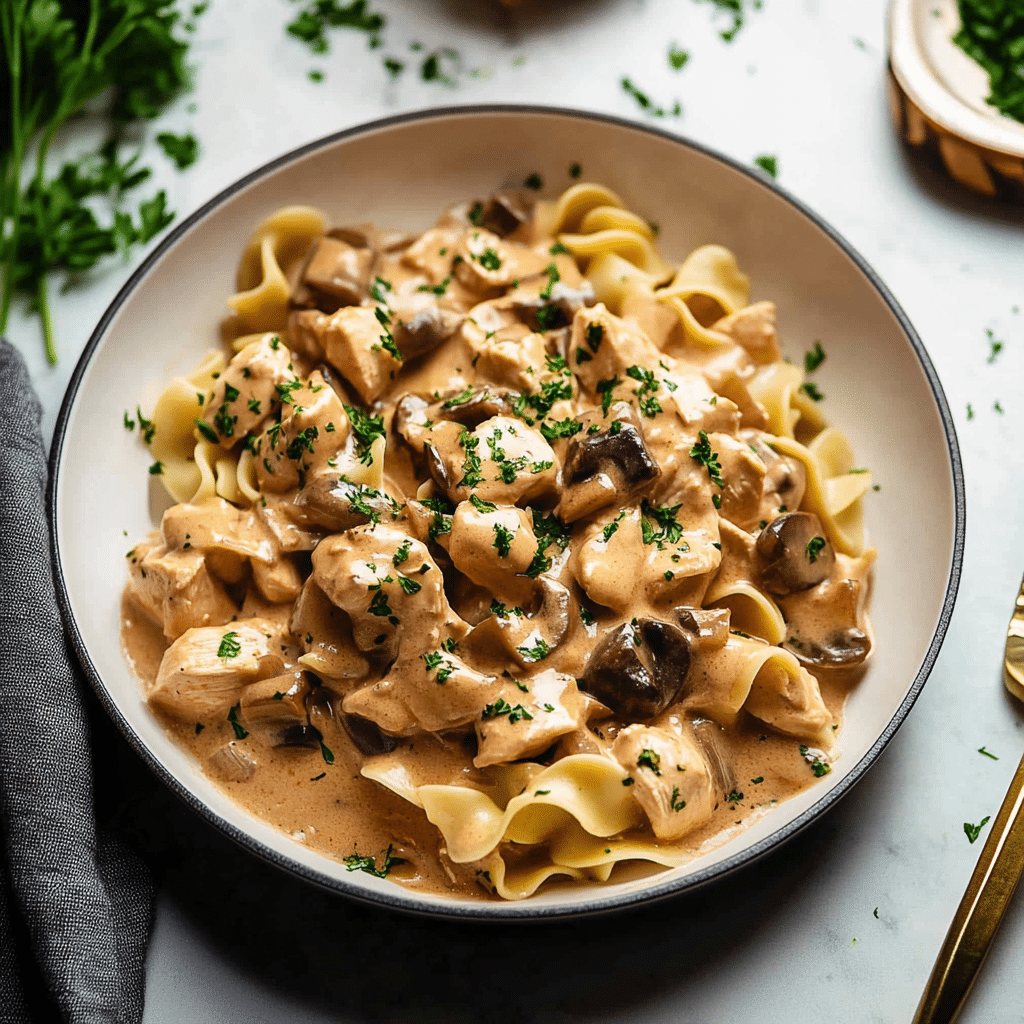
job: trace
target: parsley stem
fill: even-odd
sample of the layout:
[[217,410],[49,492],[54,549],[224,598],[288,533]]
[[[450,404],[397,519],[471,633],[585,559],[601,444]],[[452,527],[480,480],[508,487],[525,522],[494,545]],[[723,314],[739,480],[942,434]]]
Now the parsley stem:
[[47,284],[46,274],[41,274],[38,280],[36,302],[42,325],[46,357],[49,365],[56,366],[58,361],[53,328],[51,313],[48,301]]

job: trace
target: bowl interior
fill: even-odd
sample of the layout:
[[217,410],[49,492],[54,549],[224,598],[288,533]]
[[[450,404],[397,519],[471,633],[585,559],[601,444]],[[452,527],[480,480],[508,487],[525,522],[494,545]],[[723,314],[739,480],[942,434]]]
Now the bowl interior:
[[[54,442],[52,507],[59,585],[77,648],[101,697],[137,749],[191,804],[259,853],[322,884],[373,901],[420,911],[486,917],[581,913],[660,896],[721,874],[797,830],[842,794],[872,760],[906,714],[938,650],[956,590],[963,524],[958,455],[948,411],[927,357],[895,306],[856,257],[827,228],[762,178],[679,140],[627,123],[555,111],[480,109],[419,114],[344,133],[282,159],[222,194],[178,228],[132,279],[101,322],[73,378]],[[153,527],[148,453],[123,426],[123,411],[151,405],[171,376],[191,369],[205,350],[214,346],[240,252],[252,228],[275,208],[292,202],[318,206],[334,223],[370,220],[397,228],[425,229],[448,204],[540,172],[551,195],[572,183],[567,169],[577,161],[585,179],[609,185],[637,212],[660,225],[659,243],[668,258],[678,260],[698,245],[716,241],[733,249],[753,283],[753,298],[776,301],[784,350],[795,361],[820,338],[828,357],[816,377],[826,397],[824,412],[849,435],[859,464],[872,467],[881,489],[865,501],[869,537],[878,550],[871,610],[877,639],[870,668],[848,700],[839,761],[830,777],[780,807],[735,840],[682,868],[604,886],[555,889],[515,905],[416,895],[322,857],[255,819],[221,793],[165,734],[142,700],[141,688],[125,667],[118,643],[124,551]]]

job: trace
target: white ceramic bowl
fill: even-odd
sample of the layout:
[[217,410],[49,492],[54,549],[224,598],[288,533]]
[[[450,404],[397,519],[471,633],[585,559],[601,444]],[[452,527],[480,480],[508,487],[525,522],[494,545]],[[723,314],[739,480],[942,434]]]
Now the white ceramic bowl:
[[[383,906],[451,917],[504,919],[588,914],[665,897],[735,870],[799,831],[831,806],[864,774],[907,715],[937,655],[949,619],[960,573],[964,526],[964,488],[952,420],[931,362],[902,311],[870,268],[830,227],[762,175],[688,142],[644,126],[605,117],[551,109],[500,107],[429,111],[372,123],[316,142],[259,169],[215,198],[177,227],[135,273],[99,323],[71,380],[53,443],[50,506],[58,591],[74,646],[102,702],[137,751],[178,794],[205,817],[254,852],[319,885]],[[733,249],[753,281],[754,297],[777,301],[784,348],[796,360],[820,337],[829,356],[816,378],[827,395],[826,412],[850,437],[860,464],[874,467],[882,489],[867,501],[867,526],[878,551],[872,607],[877,642],[870,668],[847,703],[841,758],[830,776],[777,809],[735,840],[682,868],[613,884],[554,889],[517,904],[421,895],[345,867],[296,843],[230,801],[165,734],[142,700],[141,686],[126,670],[119,646],[119,611],[127,538],[139,538],[154,526],[148,499],[147,452],[122,425],[123,409],[152,403],[171,374],[187,371],[215,339],[240,252],[252,228],[276,207],[294,202],[320,206],[334,222],[371,220],[394,227],[425,229],[446,205],[539,172],[551,193],[570,185],[569,166],[581,163],[585,178],[607,184],[641,214],[661,224],[661,249],[676,260],[702,243],[719,242]]]

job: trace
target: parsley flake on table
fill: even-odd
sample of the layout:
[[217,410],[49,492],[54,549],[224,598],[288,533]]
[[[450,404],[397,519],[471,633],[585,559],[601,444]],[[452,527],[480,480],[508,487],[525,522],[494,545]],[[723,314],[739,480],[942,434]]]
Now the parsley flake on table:
[[667,109],[652,101],[650,97],[636,86],[629,77],[623,77],[620,82],[622,89],[628,94],[632,96],[640,108],[651,116],[661,118],[668,116],[679,117],[682,113],[682,108],[680,103],[677,99],[671,108]]
[[995,338],[994,333],[991,329],[986,329],[986,335],[989,342],[990,350],[987,360],[987,364],[993,364],[1002,350],[1004,346],[1003,342]]
[[194,164],[199,155],[199,142],[190,132],[184,135],[176,135],[170,132],[164,132],[156,135],[156,140],[166,154],[175,164],[178,169],[182,170]]
[[990,820],[990,816],[986,816],[976,825],[965,822],[963,826],[964,831],[970,843],[973,844],[979,837],[981,830]]
[[668,63],[673,70],[680,71],[689,61],[690,57],[690,53],[674,44],[672,44],[668,51]]
[[982,755],[991,759],[998,761],[1000,758],[990,752],[983,746],[976,751]]
[[778,166],[778,160],[776,156],[768,154],[761,154],[754,158],[754,164],[773,179],[777,179],[779,171]]

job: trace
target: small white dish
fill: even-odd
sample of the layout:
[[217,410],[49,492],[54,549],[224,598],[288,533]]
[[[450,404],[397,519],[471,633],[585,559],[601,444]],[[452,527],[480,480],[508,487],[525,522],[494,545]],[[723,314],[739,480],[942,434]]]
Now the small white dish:
[[[934,663],[950,617],[960,573],[964,532],[964,487],[952,419],[930,359],[902,311],[869,266],[827,225],[764,175],[665,132],[608,117],[545,108],[481,107],[419,112],[355,128],[306,146],[259,169],[216,197],[175,229],[135,273],[100,321],[72,377],[53,440],[49,504],[58,595],[74,647],[100,699],[136,750],[185,801],[251,851],[319,885],[378,905],[432,915],[503,920],[580,915],[640,904],[690,889],[751,862],[810,823],[844,795],[877,757],[908,713]],[[877,550],[872,607],[876,648],[868,671],[849,698],[840,742],[842,754],[831,775],[779,807],[731,842],[681,868],[603,885],[557,887],[515,904],[419,894],[359,872],[304,847],[234,804],[166,734],[144,703],[141,685],[126,668],[119,645],[119,614],[126,548],[153,527],[147,484],[148,453],[123,426],[123,410],[150,407],[171,374],[187,371],[216,339],[238,258],[252,227],[277,207],[294,202],[318,206],[336,223],[369,220],[401,228],[424,229],[446,205],[540,173],[550,194],[570,185],[569,166],[581,163],[584,177],[612,187],[632,208],[660,225],[659,245],[671,259],[714,241],[732,248],[753,280],[753,299],[771,298],[778,304],[784,349],[795,360],[821,338],[829,357],[815,377],[827,396],[825,412],[850,438],[859,463],[873,468],[882,489],[867,498],[866,523]]]

